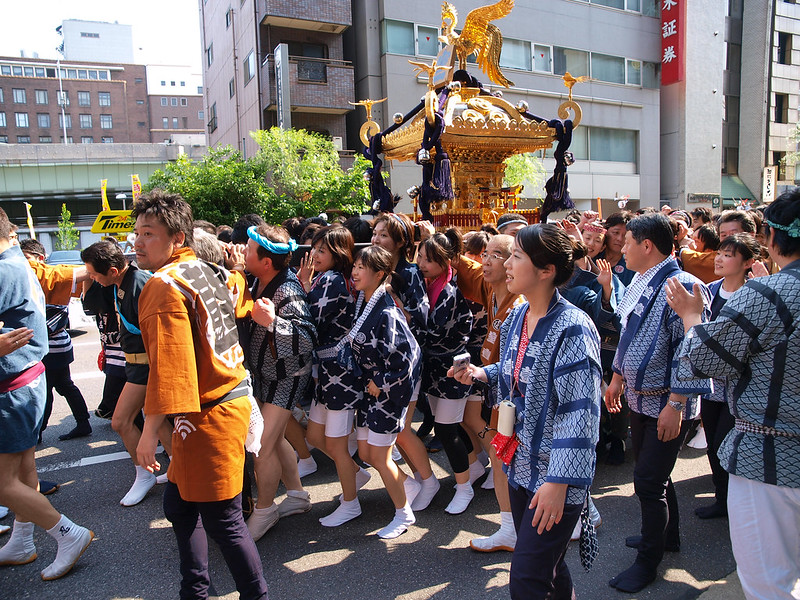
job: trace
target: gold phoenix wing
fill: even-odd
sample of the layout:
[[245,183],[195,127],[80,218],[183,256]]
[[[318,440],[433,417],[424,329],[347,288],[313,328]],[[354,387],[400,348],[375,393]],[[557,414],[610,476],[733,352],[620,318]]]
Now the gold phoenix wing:
[[492,5],[477,8],[469,12],[460,35],[454,32],[458,18],[456,8],[446,0],[443,4],[442,15],[443,36],[439,39],[453,45],[461,69],[465,69],[468,55],[477,54],[478,65],[492,82],[509,87],[514,84],[503,75],[498,64],[502,47],[502,35],[498,27],[490,22],[507,16],[514,7],[514,0],[500,0]]

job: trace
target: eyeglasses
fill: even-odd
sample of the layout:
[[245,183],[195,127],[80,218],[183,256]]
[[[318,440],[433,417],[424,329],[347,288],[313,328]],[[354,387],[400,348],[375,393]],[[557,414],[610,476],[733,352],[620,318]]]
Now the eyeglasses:
[[489,253],[485,251],[480,254],[481,259],[485,261],[485,260],[490,259],[494,261],[503,261],[507,260],[507,257],[501,255],[496,253]]

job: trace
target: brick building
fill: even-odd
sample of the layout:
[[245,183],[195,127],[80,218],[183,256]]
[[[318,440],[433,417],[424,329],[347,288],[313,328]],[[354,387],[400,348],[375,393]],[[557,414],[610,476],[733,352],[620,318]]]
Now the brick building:
[[206,135],[203,96],[202,73],[192,73],[190,67],[176,66],[147,65],[147,82],[150,122],[150,142],[157,143],[166,141],[176,134]]
[[352,64],[344,59],[343,33],[352,23],[350,0],[243,0],[232,5],[221,0],[207,0],[201,3],[201,18],[204,49],[204,69],[206,92],[206,116],[210,145],[230,144],[247,153],[255,147],[247,132],[277,125],[277,100],[273,51],[278,44],[287,43],[289,52],[289,86],[292,126],[318,132],[337,140],[341,139],[343,148],[355,148],[359,141],[348,142],[346,136],[346,115],[353,109],[347,101],[354,101],[354,72]]
[[[41,59],[0,57],[0,143],[63,143],[64,124],[68,143],[142,143],[149,142],[150,138],[145,67],[141,65],[86,62],[64,62],[60,64],[61,74],[59,79],[57,61]],[[60,89],[63,89],[65,103],[63,121],[59,101]]]

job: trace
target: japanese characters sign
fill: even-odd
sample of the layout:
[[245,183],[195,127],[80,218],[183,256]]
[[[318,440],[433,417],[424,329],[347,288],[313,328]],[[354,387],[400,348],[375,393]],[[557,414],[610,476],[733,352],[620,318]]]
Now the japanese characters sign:
[[669,85],[684,80],[685,50],[685,12],[687,0],[661,0],[661,26],[662,48],[661,61],[662,65],[661,74],[661,86]]

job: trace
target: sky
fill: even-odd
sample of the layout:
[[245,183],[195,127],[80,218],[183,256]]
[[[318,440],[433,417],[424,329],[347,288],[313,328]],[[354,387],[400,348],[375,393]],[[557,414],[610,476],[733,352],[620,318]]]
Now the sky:
[[138,0],[134,2],[119,0],[30,0],[21,2],[4,0],[0,9],[0,56],[20,57],[20,50],[24,50],[27,57],[32,57],[34,52],[38,52],[40,58],[60,58],[55,48],[60,45],[62,38],[54,29],[67,19],[113,22],[132,26],[135,62],[142,64],[188,65],[200,72],[202,52],[200,33],[198,0]]

